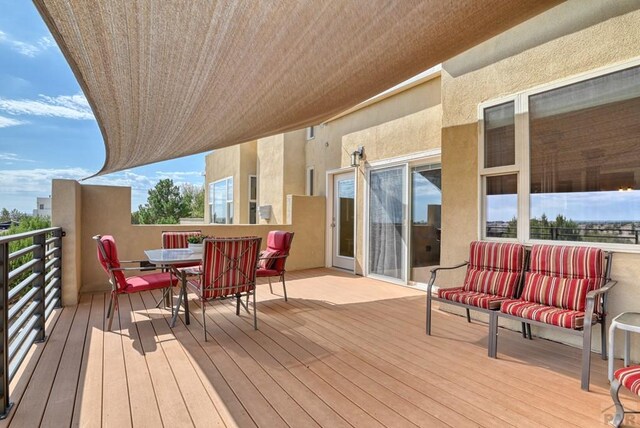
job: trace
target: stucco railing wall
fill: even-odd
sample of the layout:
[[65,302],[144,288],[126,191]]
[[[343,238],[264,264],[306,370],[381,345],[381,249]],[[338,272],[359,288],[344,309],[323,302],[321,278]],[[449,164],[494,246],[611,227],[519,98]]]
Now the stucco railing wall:
[[72,180],[53,180],[53,201],[52,224],[63,227],[69,240],[75,245],[65,246],[63,289],[63,304],[68,305],[77,304],[79,292],[92,292],[110,289],[106,276],[98,264],[96,256],[96,245],[92,238],[96,234],[113,235],[117,242],[119,257],[124,260],[145,259],[144,249],[161,248],[161,232],[167,230],[201,230],[206,235],[222,237],[256,235],[262,237],[264,248],[269,230],[283,230],[295,232],[292,252],[287,262],[287,270],[297,270],[324,266],[325,202],[324,197],[288,195],[287,225],[131,225],[131,188],[125,187],[82,185]]

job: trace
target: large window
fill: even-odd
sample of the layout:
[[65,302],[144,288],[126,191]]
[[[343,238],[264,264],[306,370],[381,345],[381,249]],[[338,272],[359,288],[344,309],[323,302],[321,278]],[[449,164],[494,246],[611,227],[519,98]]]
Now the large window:
[[[534,240],[574,241],[634,245],[640,244],[640,67],[634,66],[539,91],[517,94],[512,101],[485,105],[481,110],[483,122],[483,148],[480,152],[483,189],[483,237],[518,238],[522,241]],[[518,151],[524,155],[518,160]]]
[[209,203],[212,223],[221,224],[233,224],[233,177],[227,177],[229,178],[222,179],[210,184],[209,190],[210,192]]

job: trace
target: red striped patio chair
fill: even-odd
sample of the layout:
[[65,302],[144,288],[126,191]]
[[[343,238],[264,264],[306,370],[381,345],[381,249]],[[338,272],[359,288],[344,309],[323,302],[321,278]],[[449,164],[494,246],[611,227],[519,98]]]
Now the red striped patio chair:
[[610,387],[610,393],[616,408],[616,413],[611,423],[616,428],[620,426],[626,413],[639,413],[635,411],[625,411],[619,398],[619,390],[621,386],[623,386],[634,394],[640,396],[640,365],[619,368],[614,374],[614,378]]
[[294,234],[293,232],[279,231],[269,231],[267,238],[267,248],[260,253],[257,269],[257,277],[261,278],[268,277],[270,290],[273,295],[271,277],[279,277],[283,286],[284,300],[288,301],[285,280],[285,266],[287,258],[289,254]]
[[233,295],[236,299],[236,315],[240,314],[241,304],[248,312],[248,305],[242,302],[241,296],[253,295],[254,319],[254,329],[257,329],[257,316],[255,296],[256,266],[261,243],[261,237],[244,237],[240,238],[217,238],[204,240],[202,275],[188,281],[188,285],[197,295],[201,301],[202,309],[202,320],[205,337],[207,341],[205,308],[207,301],[226,298]]
[[[191,231],[162,231],[162,249],[179,249],[188,248],[188,238],[194,236],[202,236],[202,232],[199,230],[195,230]],[[177,265],[178,268],[199,266],[201,263],[184,263],[186,264]]]
[[[426,330],[427,334],[431,335],[431,304],[433,300],[466,308],[467,322],[470,322],[470,310],[486,313],[493,312],[499,309],[502,302],[518,295],[519,289],[525,266],[526,252],[523,245],[515,243],[504,243],[475,241],[470,244],[469,261],[453,267],[442,267],[431,270],[432,274],[427,289],[427,311]],[[462,286],[451,288],[439,288],[437,295],[432,295],[432,289],[435,284],[437,274],[441,271],[461,268],[467,266],[465,278]]]
[[[615,281],[609,281],[612,254],[605,254],[600,248],[550,245],[534,245],[531,250],[529,271],[525,275],[524,287],[520,298],[503,301],[491,324],[490,343],[493,347],[488,354],[495,358],[497,354],[497,322],[499,317],[509,318],[534,325],[559,329],[583,336],[582,378],[581,383],[584,390],[589,388],[592,325],[598,323],[604,326],[606,314],[605,308],[607,292],[615,285]],[[602,328],[602,358],[606,360],[606,328]]]

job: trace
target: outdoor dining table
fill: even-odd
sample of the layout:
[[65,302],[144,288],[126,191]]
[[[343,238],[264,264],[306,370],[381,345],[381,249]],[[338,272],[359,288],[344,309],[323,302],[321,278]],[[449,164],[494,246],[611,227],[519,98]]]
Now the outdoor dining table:
[[146,256],[151,263],[165,267],[171,270],[181,281],[181,287],[177,303],[173,312],[171,327],[175,327],[180,307],[184,302],[185,314],[185,322],[188,326],[190,322],[187,293],[187,278],[188,272],[184,269],[179,269],[179,265],[201,261],[202,259],[202,252],[195,252],[189,249],[153,249],[144,251]]

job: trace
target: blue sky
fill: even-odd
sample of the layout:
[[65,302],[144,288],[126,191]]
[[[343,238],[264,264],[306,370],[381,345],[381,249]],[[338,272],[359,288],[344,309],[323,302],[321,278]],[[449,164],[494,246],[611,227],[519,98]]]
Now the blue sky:
[[[51,178],[81,179],[95,174],[103,165],[105,152],[102,136],[86,100],[73,74],[33,4],[28,1],[0,0],[0,208],[16,209],[29,213],[35,208],[37,196],[48,196],[51,192]],[[132,186],[132,206],[133,210],[146,201],[147,192],[160,178],[172,178],[176,184],[187,183],[203,185],[204,154],[201,154],[89,179],[85,183],[93,184]]]

